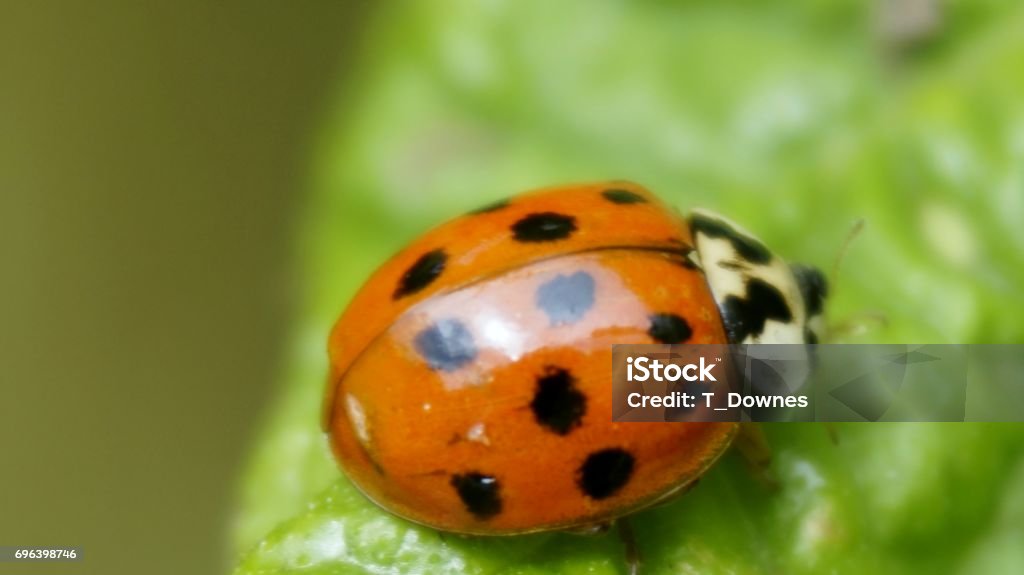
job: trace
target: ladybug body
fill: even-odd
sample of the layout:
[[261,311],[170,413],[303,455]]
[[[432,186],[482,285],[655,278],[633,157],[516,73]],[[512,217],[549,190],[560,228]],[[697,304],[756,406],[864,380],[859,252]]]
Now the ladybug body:
[[617,423],[612,421],[611,345],[631,343],[803,343],[815,341],[825,284],[815,269],[788,266],[755,239],[722,218],[698,211],[686,219],[637,185],[620,183],[544,189],[476,210],[427,233],[380,268],[355,297],[330,334],[331,365],[323,419],[334,452],[352,481],[376,504],[407,519],[449,532],[497,535],[560,529],[587,530],[665,500],[690,485],[727,449],[738,428],[736,423]]

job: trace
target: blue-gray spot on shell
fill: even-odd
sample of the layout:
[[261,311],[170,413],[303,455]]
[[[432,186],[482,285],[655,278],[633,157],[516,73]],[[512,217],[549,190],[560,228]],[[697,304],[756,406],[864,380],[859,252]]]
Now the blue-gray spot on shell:
[[443,319],[424,329],[415,336],[414,343],[415,348],[432,369],[444,371],[454,371],[476,358],[477,350],[471,333],[462,322],[456,319]]
[[595,294],[595,281],[590,274],[581,271],[568,275],[559,275],[541,285],[536,292],[535,301],[537,305],[548,317],[552,325],[571,324],[581,319],[594,304]]

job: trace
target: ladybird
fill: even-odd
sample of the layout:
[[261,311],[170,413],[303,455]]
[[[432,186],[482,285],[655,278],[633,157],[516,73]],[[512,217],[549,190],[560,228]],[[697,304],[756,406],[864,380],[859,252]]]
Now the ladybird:
[[683,492],[705,472],[732,442],[740,424],[728,422],[652,423],[612,421],[611,345],[617,344],[815,343],[818,337],[826,288],[822,275],[814,268],[788,265],[737,224],[703,210],[684,216],[635,183],[616,182],[546,188],[503,200],[461,216],[423,235],[376,271],[339,318],[329,337],[330,374],[324,405],[324,427],[334,454],[351,481],[375,504],[403,518],[447,532],[484,535],[506,535],[552,530],[589,531]]

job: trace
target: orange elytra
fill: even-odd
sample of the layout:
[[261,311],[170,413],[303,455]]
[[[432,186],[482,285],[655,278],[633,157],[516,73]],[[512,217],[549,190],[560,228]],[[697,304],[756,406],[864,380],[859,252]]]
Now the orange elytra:
[[730,444],[738,429],[735,423],[625,423],[612,421],[611,345],[627,343],[802,343],[815,341],[826,287],[820,273],[810,268],[785,264],[758,240],[724,218],[700,210],[685,217],[636,184],[617,182],[547,188],[511,198],[455,218],[419,238],[378,269],[355,296],[329,337],[330,370],[323,421],[334,454],[351,480],[369,499],[398,516],[445,531],[469,534],[500,535],[552,530],[588,530],[667,499],[696,481]]

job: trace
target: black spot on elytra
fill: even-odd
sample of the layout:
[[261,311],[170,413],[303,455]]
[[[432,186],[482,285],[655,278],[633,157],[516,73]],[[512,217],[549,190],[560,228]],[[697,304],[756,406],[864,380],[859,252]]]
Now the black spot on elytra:
[[652,338],[661,343],[672,344],[682,343],[689,339],[692,335],[692,331],[687,321],[679,315],[664,313],[649,315],[650,325],[648,333]]
[[712,238],[724,238],[728,240],[739,255],[750,262],[758,264],[768,264],[771,259],[771,252],[761,243],[755,239],[740,233],[734,229],[726,222],[699,214],[694,214],[691,218],[692,225],[695,231]]
[[496,477],[473,471],[468,473],[453,475],[450,482],[469,512],[479,519],[483,520],[488,519],[500,513],[502,509],[502,501],[500,495],[500,486]]
[[472,335],[462,322],[455,319],[444,319],[422,330],[415,336],[414,343],[416,349],[432,369],[444,371],[453,371],[476,358],[477,352]]
[[436,249],[421,256],[403,275],[393,295],[394,300],[417,292],[423,289],[439,277],[444,270],[447,260],[447,255],[443,249]]
[[509,206],[510,202],[507,198],[499,200],[470,211],[469,214],[474,215],[489,213],[501,210]]
[[583,317],[594,304],[595,282],[590,274],[581,271],[568,275],[559,275],[539,286],[535,296],[535,303],[546,314],[553,325],[574,323]]
[[603,499],[615,494],[628,482],[633,472],[635,461],[631,454],[620,448],[608,448],[589,455],[579,470],[578,477],[578,485],[585,494],[594,499]]
[[771,320],[787,322],[792,320],[792,312],[778,289],[764,281],[756,278],[749,281],[744,299],[733,295],[727,297],[721,305],[722,318],[730,343],[740,343],[749,336],[759,334],[763,331],[766,321]]
[[[664,418],[666,422],[700,421],[700,416],[707,413],[700,406],[701,404],[694,402],[691,406],[681,405],[674,407],[666,407],[664,411]],[[668,384],[667,393],[684,393],[694,397],[703,397],[701,394],[708,391],[707,384],[699,381],[687,381],[681,378],[679,381]]]
[[818,269],[808,266],[796,264],[790,266],[802,295],[808,317],[822,314],[824,300],[828,294],[827,282],[823,274]]
[[624,189],[607,189],[602,192],[602,196],[609,201],[619,205],[646,203],[647,199],[640,194]]
[[537,379],[537,385],[535,395],[530,405],[537,422],[559,435],[566,435],[575,427],[579,426],[585,412],[586,398],[575,386],[575,380],[569,371],[558,367],[548,367],[544,374]]
[[522,242],[542,242],[560,240],[568,237],[576,230],[575,217],[551,212],[529,214],[511,226],[515,240]]

